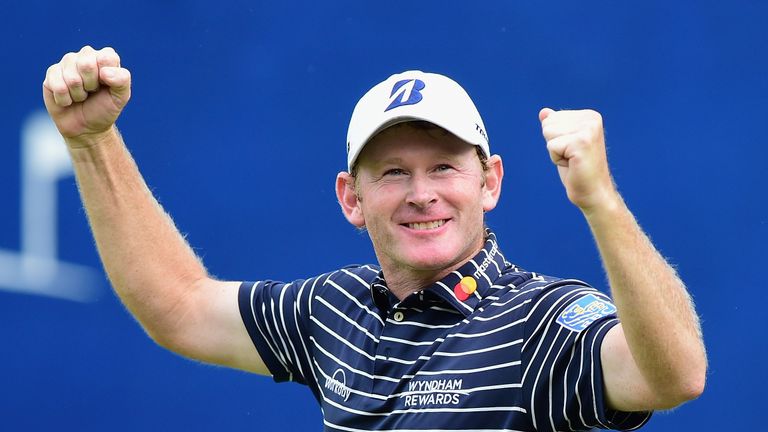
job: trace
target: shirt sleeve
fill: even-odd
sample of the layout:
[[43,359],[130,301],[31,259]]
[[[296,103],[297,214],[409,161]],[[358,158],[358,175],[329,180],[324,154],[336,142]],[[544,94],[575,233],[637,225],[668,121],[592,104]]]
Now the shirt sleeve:
[[522,348],[523,376],[523,393],[536,430],[545,431],[568,430],[587,430],[593,428],[628,430],[639,428],[646,423],[652,412],[621,412],[609,409],[605,403],[603,378],[600,353],[603,340],[608,331],[617,324],[616,309],[610,298],[596,290],[577,281],[561,281],[548,284],[532,301],[526,321],[524,344]]
[[319,277],[287,283],[270,281],[252,282],[244,282],[240,285],[238,297],[240,313],[246,328],[261,358],[265,363],[276,382],[292,381],[308,385],[314,389],[316,383],[311,370],[311,359],[308,347],[309,333],[310,297]]

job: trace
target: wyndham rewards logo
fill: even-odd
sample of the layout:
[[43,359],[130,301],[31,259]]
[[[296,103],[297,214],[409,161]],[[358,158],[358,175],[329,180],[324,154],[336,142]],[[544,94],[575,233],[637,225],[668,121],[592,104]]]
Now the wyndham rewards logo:
[[424,96],[419,92],[425,88],[425,83],[418,79],[407,79],[405,80],[401,80],[395,83],[390,94],[390,104],[385,110],[385,112],[400,106],[416,104],[422,100]]
[[616,307],[612,304],[606,301],[600,299],[592,294],[590,294],[570,304],[560,315],[556,321],[567,329],[579,332],[585,329],[598,319],[616,312]]
[[436,379],[424,381],[418,380],[411,381],[408,385],[408,390],[400,395],[400,399],[404,399],[404,405],[409,408],[414,407],[429,407],[457,405],[461,404],[462,396],[467,396],[469,392],[462,389],[463,383],[463,379]]

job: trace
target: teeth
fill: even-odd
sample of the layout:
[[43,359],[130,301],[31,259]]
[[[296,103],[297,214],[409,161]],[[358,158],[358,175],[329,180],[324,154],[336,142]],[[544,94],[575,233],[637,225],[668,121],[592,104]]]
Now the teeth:
[[447,221],[445,220],[439,220],[435,221],[428,222],[412,223],[408,223],[408,227],[412,229],[419,230],[427,230],[439,228],[441,226]]

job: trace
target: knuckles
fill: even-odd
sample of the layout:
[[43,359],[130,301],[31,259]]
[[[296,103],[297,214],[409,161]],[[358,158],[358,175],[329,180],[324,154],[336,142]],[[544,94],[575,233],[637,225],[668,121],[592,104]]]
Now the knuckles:
[[68,88],[62,81],[59,85],[59,83],[55,83],[49,82],[48,84],[49,88],[54,95],[61,96],[69,93],[69,89]]
[[54,64],[50,66],[49,66],[47,70],[46,71],[44,82],[49,88],[55,83],[56,74],[59,73],[59,64]]
[[120,64],[120,57],[115,50],[111,47],[105,47],[100,50],[96,51],[98,65],[102,65],[117,66]]
[[84,86],[84,79],[83,75],[88,76],[97,75],[100,65],[109,66],[118,66],[120,62],[120,58],[114,49],[110,47],[105,47],[100,50],[96,50],[87,44],[77,52],[69,52],[63,55],[59,62],[48,67],[46,73],[45,84],[54,94],[63,94],[74,88],[79,88]]
[[582,110],[570,111],[557,111],[549,115],[542,123],[542,130],[544,137],[548,140],[567,135],[572,135],[575,140],[581,142],[590,142],[601,138],[603,131],[603,119],[601,114],[595,110],[587,109]]
[[111,47],[105,47],[99,50],[96,50],[87,44],[77,52],[69,52],[63,55],[59,63],[63,67],[72,64],[76,64],[77,68],[88,73],[92,72],[96,72],[99,66],[119,66],[120,62],[120,58],[116,51]]
[[584,110],[580,110],[583,112],[584,116],[600,124],[602,124],[602,115],[598,112],[594,110],[590,109],[586,109]]
[[67,86],[71,88],[75,88],[82,87],[83,83],[82,77],[78,73],[65,71],[63,74],[63,79]]
[[95,58],[91,56],[83,57],[85,56],[80,56],[76,61],[77,69],[82,73],[90,74],[94,74],[97,70],[97,66]]

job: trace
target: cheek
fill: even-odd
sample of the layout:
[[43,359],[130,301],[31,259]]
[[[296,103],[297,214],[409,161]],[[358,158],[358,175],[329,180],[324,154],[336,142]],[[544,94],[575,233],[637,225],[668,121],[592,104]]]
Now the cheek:
[[470,181],[454,182],[447,189],[449,199],[458,205],[461,204],[465,206],[474,207],[478,206],[482,208],[482,203],[484,195],[484,189],[478,182],[476,177]]
[[397,206],[392,200],[381,199],[385,195],[378,191],[373,194],[369,192],[364,194],[364,199],[359,202],[359,207],[366,226],[370,229],[371,228],[382,224],[384,220],[389,219],[391,214]]
[[405,193],[402,184],[393,183],[387,184],[378,184],[369,186],[361,191],[363,199],[361,201],[363,208],[368,211],[379,211],[396,208],[405,198]]

